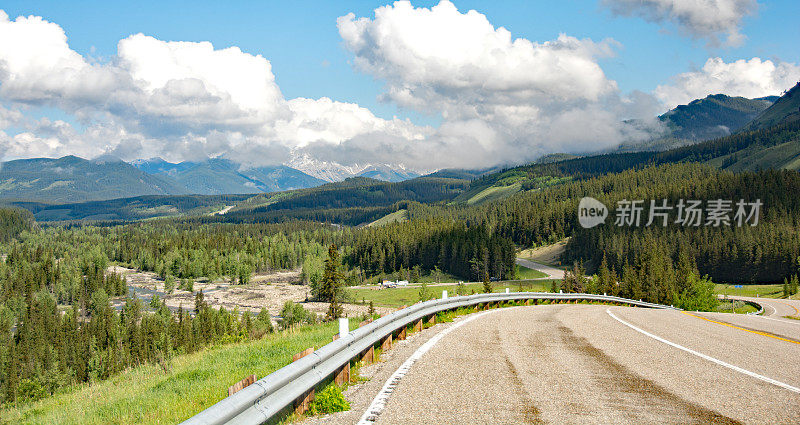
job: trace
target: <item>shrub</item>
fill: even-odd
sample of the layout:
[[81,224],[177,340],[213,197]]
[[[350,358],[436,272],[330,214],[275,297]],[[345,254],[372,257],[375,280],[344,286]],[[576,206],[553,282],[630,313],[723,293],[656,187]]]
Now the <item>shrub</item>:
[[309,411],[311,415],[315,415],[328,414],[336,412],[345,411],[350,409],[350,404],[344,397],[341,388],[335,384],[331,384],[315,395],[315,400],[309,405]]

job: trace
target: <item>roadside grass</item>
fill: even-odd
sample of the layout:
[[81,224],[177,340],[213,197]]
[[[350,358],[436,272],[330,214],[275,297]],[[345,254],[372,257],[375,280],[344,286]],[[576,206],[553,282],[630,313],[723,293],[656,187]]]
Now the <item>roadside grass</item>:
[[[440,276],[436,276],[432,273],[421,275],[418,282],[412,284],[417,285],[421,283],[435,284],[440,282],[444,283],[461,281],[461,279],[453,275],[443,272],[442,271]],[[363,285],[378,284],[385,280],[389,280],[394,281],[398,280],[396,275],[391,274],[389,275],[382,275],[369,278],[364,280]]]
[[[409,306],[418,302],[419,298],[420,286],[413,287],[385,288],[349,288],[348,291],[353,299],[359,302],[364,299],[367,303],[372,300],[375,306],[392,307]],[[493,292],[504,292],[507,287],[513,292],[549,292],[551,287],[551,280],[542,280],[540,281],[520,281],[496,282],[492,283]],[[447,290],[449,296],[455,296],[458,285],[429,286],[429,291],[434,298],[440,298],[443,290]],[[483,283],[470,283],[465,285],[466,294],[479,293],[483,292]]]
[[719,312],[728,313],[744,314],[753,313],[758,311],[755,307],[749,304],[742,302],[737,301],[732,303],[730,302],[723,302],[718,305],[715,311]]
[[742,288],[736,288],[731,284],[718,284],[714,287],[717,294],[726,295],[752,297],[781,298],[783,295],[783,288],[782,284],[741,284]]
[[516,274],[518,279],[537,279],[546,277],[548,275],[540,271],[516,264]]
[[[0,411],[0,424],[156,424],[179,423],[228,396],[227,388],[248,375],[255,373],[259,379],[290,363],[293,355],[309,347],[318,348],[330,342],[332,337],[338,330],[338,323],[331,323],[301,327],[292,332],[271,334],[260,340],[208,348],[196,353],[173,357],[170,372],[165,374],[158,365],[145,365],[125,371],[105,381],[92,385],[85,384],[68,387],[61,393],[33,403],[5,406]],[[357,327],[357,322],[351,321],[351,327]]]

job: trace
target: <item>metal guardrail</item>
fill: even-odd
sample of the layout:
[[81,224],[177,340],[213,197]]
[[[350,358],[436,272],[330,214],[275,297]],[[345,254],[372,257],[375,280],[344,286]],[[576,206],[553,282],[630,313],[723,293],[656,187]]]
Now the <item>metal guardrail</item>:
[[486,303],[525,300],[547,300],[570,301],[578,300],[621,303],[646,308],[677,309],[673,307],[606,295],[517,292],[459,296],[422,302],[397,311],[350,332],[345,337],[335,340],[310,354],[278,370],[183,422],[182,425],[237,425],[265,423],[290,406],[298,399],[332,375],[340,368],[394,332],[438,312]]

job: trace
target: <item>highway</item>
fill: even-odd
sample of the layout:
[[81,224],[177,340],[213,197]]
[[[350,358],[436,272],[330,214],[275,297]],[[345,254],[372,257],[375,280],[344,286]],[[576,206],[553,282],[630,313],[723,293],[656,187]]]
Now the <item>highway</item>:
[[772,317],[656,310],[612,306],[559,304],[491,310],[431,328],[388,352],[382,362],[364,372],[373,379],[348,391],[352,411],[313,420],[309,423],[357,423],[390,375],[426,341],[462,320],[471,319],[451,330],[426,352],[395,382],[382,410],[368,423],[387,424],[466,424],[657,423],[736,424],[741,423],[800,424],[800,321]]

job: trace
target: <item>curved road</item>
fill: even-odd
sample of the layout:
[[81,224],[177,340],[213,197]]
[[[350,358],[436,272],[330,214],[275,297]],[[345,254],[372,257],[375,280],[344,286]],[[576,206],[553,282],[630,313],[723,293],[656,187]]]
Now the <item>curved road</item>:
[[523,266],[527,268],[536,270],[546,274],[547,276],[542,278],[532,279],[533,280],[560,279],[564,279],[564,270],[560,269],[522,258],[516,258],[516,264]]
[[800,300],[766,298],[760,297],[759,298],[735,296],[731,296],[730,298],[751,301],[759,304],[764,307],[764,316],[785,317],[789,316],[792,317],[800,318]]
[[501,309],[474,319],[445,336],[412,366],[407,375],[397,384],[383,412],[377,419],[377,424],[460,424],[663,423],[728,424],[749,423],[800,424],[800,321],[718,313],[693,313],[592,305],[547,305]]

